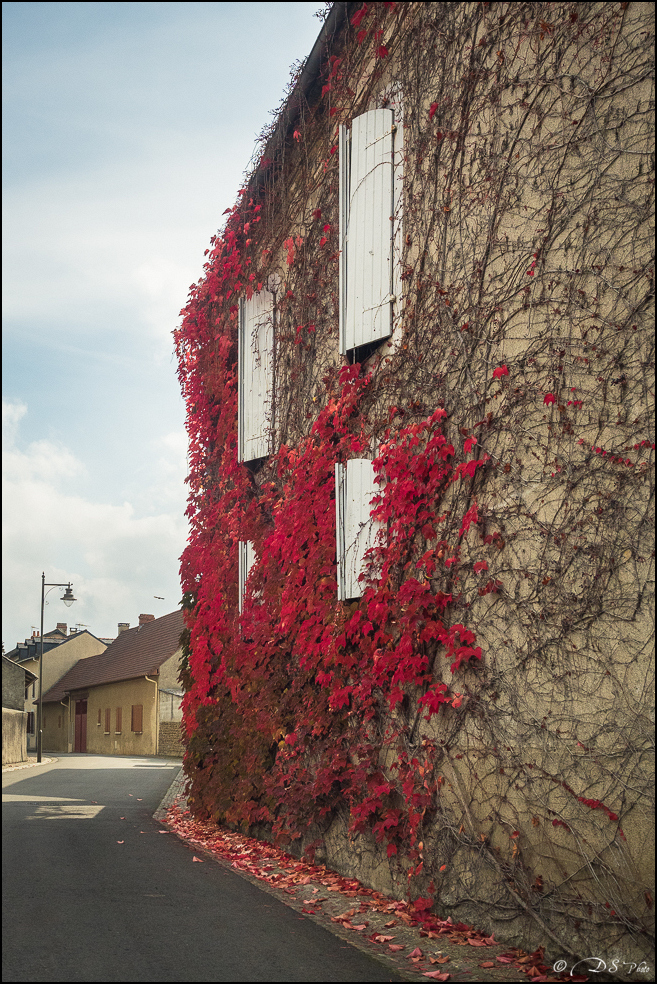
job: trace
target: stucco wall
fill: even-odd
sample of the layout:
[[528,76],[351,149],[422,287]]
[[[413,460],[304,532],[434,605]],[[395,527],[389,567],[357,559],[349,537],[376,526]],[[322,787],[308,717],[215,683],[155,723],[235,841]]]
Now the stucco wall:
[[10,708],[2,707],[2,765],[27,761],[26,726],[26,712]]

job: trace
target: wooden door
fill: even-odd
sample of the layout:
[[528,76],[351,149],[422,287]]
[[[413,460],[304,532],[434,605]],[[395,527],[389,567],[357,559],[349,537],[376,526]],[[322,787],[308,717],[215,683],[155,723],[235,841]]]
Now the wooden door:
[[87,716],[87,700],[76,701],[75,714],[75,735],[74,752],[86,752]]

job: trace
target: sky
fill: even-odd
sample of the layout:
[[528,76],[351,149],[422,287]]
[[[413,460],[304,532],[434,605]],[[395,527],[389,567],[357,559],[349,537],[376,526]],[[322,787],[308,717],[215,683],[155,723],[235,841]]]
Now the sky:
[[48,583],[71,582],[77,603],[66,609],[56,588],[48,591],[44,619],[46,632],[60,621],[103,637],[115,637],[118,621],[136,625],[141,612],[161,617],[180,606],[179,558],[187,540],[185,408],[179,390],[172,336],[191,285],[201,277],[205,251],[236,197],[258,135],[282,100],[292,64],[307,57],[321,28],[323,3],[127,2],[107,3],[3,2],[3,644],[7,653],[39,627],[42,571]]

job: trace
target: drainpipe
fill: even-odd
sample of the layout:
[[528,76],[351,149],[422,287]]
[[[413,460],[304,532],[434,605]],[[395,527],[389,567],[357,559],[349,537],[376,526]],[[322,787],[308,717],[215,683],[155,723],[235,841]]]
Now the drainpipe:
[[[65,722],[66,744],[66,750],[68,753],[69,728],[70,705],[70,697],[69,699],[69,703],[68,707],[69,712],[69,716],[65,716]],[[66,704],[64,700],[60,701],[60,705],[67,709]]]
[[158,756],[159,744],[159,712],[158,689],[158,681],[150,678],[149,676],[145,676],[145,679],[150,682],[154,683],[155,687],[155,697],[154,695],[155,703],[156,716],[155,735],[155,755]]

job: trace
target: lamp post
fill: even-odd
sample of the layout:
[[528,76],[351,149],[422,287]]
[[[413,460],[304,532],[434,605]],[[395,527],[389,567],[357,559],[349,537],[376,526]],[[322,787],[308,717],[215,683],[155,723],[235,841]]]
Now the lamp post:
[[41,608],[40,631],[39,681],[39,688],[37,722],[37,763],[42,762],[42,707],[43,685],[43,646],[45,593],[45,588],[62,587],[66,588],[64,595],[61,599],[67,607],[77,600],[73,595],[71,583],[45,583],[45,573],[42,573]]

